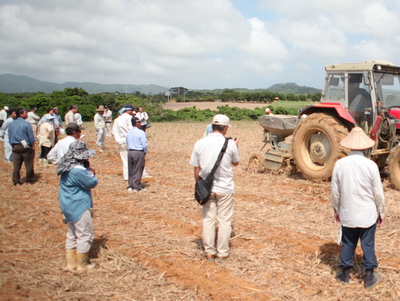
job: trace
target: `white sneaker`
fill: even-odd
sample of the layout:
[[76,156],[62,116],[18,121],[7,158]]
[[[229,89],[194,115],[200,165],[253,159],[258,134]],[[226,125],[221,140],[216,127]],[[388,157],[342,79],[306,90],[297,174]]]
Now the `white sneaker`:
[[134,190],[132,188],[128,188],[128,192],[132,192]]
[[147,175],[143,175],[142,178],[151,178],[152,176]]

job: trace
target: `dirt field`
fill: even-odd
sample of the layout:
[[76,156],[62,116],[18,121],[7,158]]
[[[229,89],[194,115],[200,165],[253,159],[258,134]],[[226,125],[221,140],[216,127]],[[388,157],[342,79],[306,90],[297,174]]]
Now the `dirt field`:
[[[400,294],[400,225],[399,192],[391,189],[385,179],[384,184],[387,201],[386,224],[377,231],[376,248],[383,280],[377,287],[370,290],[363,289],[363,273],[361,268],[362,252],[357,248],[356,263],[351,275],[351,285],[340,285],[334,278],[340,248],[337,244],[338,226],[334,224],[330,200],[330,184],[305,181],[296,171],[283,174],[264,174],[250,173],[245,168],[250,155],[262,147],[262,129],[256,122],[234,122],[227,135],[240,138],[241,165],[234,168],[236,188],[233,224],[235,233],[231,239],[232,252],[229,260],[221,265],[204,261],[201,239],[201,208],[193,199],[193,169],[188,163],[193,144],[202,136],[206,123],[156,123],[148,130],[150,151],[146,163],[151,178],[145,180],[147,192],[141,193],[128,193],[122,177],[122,165],[114,139],[106,138],[105,153],[97,153],[90,162],[97,173],[99,184],[93,191],[95,240],[91,252],[92,261],[97,265],[93,272],[81,275],[64,271],[64,244],[66,229],[57,199],[58,181],[54,167],[40,167],[36,156],[37,182],[32,186],[13,187],[11,181],[12,165],[4,163],[3,143],[0,144],[0,245],[0,300],[322,300],[400,300]],[[94,149],[95,134],[91,124],[85,124],[85,141]]]
[[177,103],[167,103],[163,105],[164,110],[165,109],[170,109],[176,111],[183,108],[197,106],[195,107],[201,110],[208,109],[213,110],[217,110],[217,107],[227,105],[231,107],[245,108],[250,109],[255,109],[256,107],[263,108],[261,107],[266,107],[269,105],[265,103],[251,103],[245,102],[247,103],[233,102],[182,102],[184,103],[181,102]]

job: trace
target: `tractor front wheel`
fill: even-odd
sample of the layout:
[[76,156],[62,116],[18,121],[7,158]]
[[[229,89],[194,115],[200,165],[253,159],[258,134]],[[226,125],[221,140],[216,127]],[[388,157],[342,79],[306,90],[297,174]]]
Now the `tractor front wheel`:
[[292,151],[293,149],[293,157],[297,168],[307,179],[315,181],[325,181],[330,180],[336,161],[346,155],[346,149],[340,145],[340,141],[348,135],[348,130],[333,117],[323,113],[315,113],[310,115],[300,122],[294,133]]

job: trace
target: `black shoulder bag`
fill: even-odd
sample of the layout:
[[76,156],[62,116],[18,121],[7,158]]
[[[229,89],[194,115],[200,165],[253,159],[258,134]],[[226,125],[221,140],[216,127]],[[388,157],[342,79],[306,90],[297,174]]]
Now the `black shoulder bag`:
[[210,174],[204,179],[200,178],[196,183],[195,186],[195,195],[194,193],[195,198],[200,205],[203,205],[208,202],[211,192],[213,185],[214,174],[219,165],[226,150],[229,139],[225,137],[225,142],[218,156],[218,158]]

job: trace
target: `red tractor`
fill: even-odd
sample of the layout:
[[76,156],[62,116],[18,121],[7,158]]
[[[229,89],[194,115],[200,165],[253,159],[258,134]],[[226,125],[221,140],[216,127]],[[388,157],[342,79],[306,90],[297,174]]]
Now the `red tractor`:
[[350,63],[326,66],[326,73],[325,84],[320,103],[307,106],[300,116],[274,115],[267,115],[259,118],[260,125],[264,127],[264,142],[270,142],[271,148],[264,154],[254,154],[250,159],[250,168],[279,170],[285,163],[293,161],[297,168],[306,178],[314,181],[329,180],[332,174],[335,162],[348,154],[349,150],[342,147],[339,143],[351,130],[355,126],[361,127],[375,142],[374,147],[367,151],[366,155],[378,164],[380,169],[387,172],[394,187],[400,190],[400,148],[398,144],[400,136],[400,68],[389,62],[381,61],[366,61],[362,63]]

